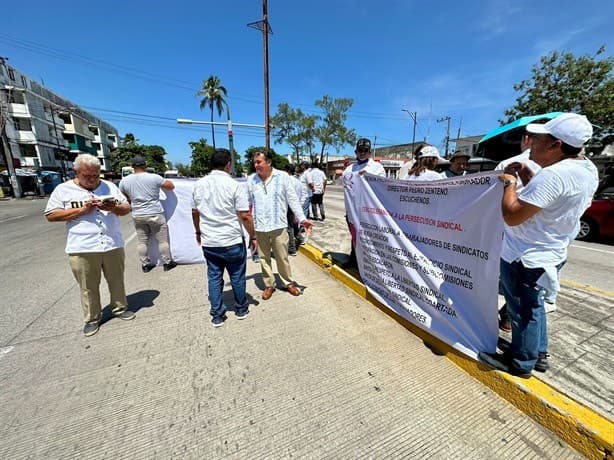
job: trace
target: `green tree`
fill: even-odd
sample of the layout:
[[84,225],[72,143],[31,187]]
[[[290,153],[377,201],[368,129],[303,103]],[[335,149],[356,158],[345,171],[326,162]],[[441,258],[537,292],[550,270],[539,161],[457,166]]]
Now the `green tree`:
[[276,114],[271,119],[271,123],[274,127],[273,134],[276,144],[287,143],[292,147],[295,160],[298,164],[301,153],[309,153],[312,157],[312,150],[315,139],[315,127],[318,117],[314,115],[306,115],[299,109],[295,109],[286,103],[280,103]]
[[[202,110],[209,106],[211,114],[210,121],[213,123],[214,106],[216,108],[219,116],[221,115],[228,104],[225,98],[227,95],[227,89],[221,85],[220,79],[216,76],[211,75],[207,80],[203,80],[201,89],[196,93],[196,97],[202,97],[200,104],[200,109]],[[214,125],[211,123],[212,139],[213,147],[215,150],[215,136]]]
[[606,52],[602,45],[594,56],[586,55],[577,57],[570,53],[562,53],[554,52],[541,58],[539,65],[533,65],[531,78],[514,85],[514,90],[520,93],[514,106],[505,111],[506,119],[499,121],[503,124],[522,116],[557,111],[574,112],[586,115],[595,127],[594,139],[604,144],[614,140],[614,106],[613,102],[614,86],[614,59],[610,57],[598,58]]
[[324,165],[324,154],[326,147],[331,146],[338,152],[344,145],[356,143],[357,137],[354,129],[348,129],[345,125],[347,118],[347,113],[353,104],[353,99],[345,98],[333,98],[326,95],[321,99],[318,100],[314,103],[323,110],[323,115],[321,118],[321,124],[315,129],[315,137],[320,143],[321,148],[320,153],[319,163]]
[[178,171],[181,176],[186,177],[192,177],[193,174],[190,165],[186,165],[182,163],[176,163],[174,168]]
[[[251,146],[246,150],[245,155],[246,160],[245,165],[249,175],[255,172],[253,164],[253,157],[255,153],[266,151],[264,146],[256,147],[258,146]],[[272,164],[274,168],[282,170],[288,162],[287,158],[277,154],[271,147],[269,151],[273,156]]]
[[192,174],[196,177],[201,177],[211,171],[210,162],[210,158],[214,151],[214,147],[208,145],[206,139],[201,138],[198,142],[188,142],[192,150],[191,159],[191,168]]
[[155,145],[140,145],[132,133],[127,133],[123,139],[120,146],[113,153],[113,158],[111,164],[111,168],[115,174],[120,174],[122,167],[131,165],[131,161],[134,156],[141,156],[145,158],[149,167],[152,167],[156,173],[161,174],[167,169],[165,157],[166,153],[163,147]]

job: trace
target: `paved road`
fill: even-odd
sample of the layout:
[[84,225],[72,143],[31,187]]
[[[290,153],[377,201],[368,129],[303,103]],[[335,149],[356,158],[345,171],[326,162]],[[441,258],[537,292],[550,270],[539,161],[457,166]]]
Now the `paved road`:
[[[9,264],[2,267],[3,295],[0,328],[0,458],[352,458],[363,457],[388,458],[578,458],[582,457],[443,357],[435,355],[403,327],[346,288],[303,257],[292,258],[297,280],[306,287],[304,295],[294,298],[278,290],[268,302],[259,301],[259,265],[248,264],[249,293],[253,295],[250,317],[238,322],[232,315],[224,327],[216,330],[209,325],[203,266],[181,266],[167,274],[158,268],[147,275],[140,272],[134,240],[127,245],[127,283],[131,308],[138,314],[135,321],[127,322],[111,319],[91,338],[82,337],[79,295],[63,254],[64,232],[62,224],[48,224],[39,217],[44,201],[15,204],[10,214],[0,202],[0,257]],[[130,218],[123,218],[124,236],[133,235]]]

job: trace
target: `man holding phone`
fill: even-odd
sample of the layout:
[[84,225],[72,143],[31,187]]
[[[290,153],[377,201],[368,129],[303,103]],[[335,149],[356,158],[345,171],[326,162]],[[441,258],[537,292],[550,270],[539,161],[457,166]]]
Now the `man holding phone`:
[[221,327],[227,319],[227,309],[222,297],[224,282],[223,278],[224,270],[228,271],[233,291],[235,303],[234,309],[236,318],[241,320],[246,318],[249,312],[246,291],[246,261],[247,255],[243,229],[247,232],[249,239],[249,248],[253,255],[258,247],[252,219],[249,209],[249,200],[245,183],[241,183],[230,177],[231,165],[231,155],[228,149],[216,149],[211,157],[212,171],[206,176],[198,180],[193,188],[192,207],[192,215],[197,243],[202,246],[202,251],[207,263],[208,294],[213,327]]
[[73,163],[77,178],[63,183],[56,187],[50,197],[45,210],[45,216],[49,222],[66,222],[67,234],[66,252],[69,257],[69,263],[81,292],[81,301],[85,322],[83,332],[85,336],[91,336],[98,332],[101,318],[100,286],[101,272],[105,277],[109,287],[112,312],[114,316],[124,320],[134,319],[135,315],[127,309],[127,302],[124,283],[124,269],[125,263],[124,246],[119,219],[130,212],[130,207],[125,198],[114,184],[100,179],[100,162],[97,157],[87,154],[80,154]]

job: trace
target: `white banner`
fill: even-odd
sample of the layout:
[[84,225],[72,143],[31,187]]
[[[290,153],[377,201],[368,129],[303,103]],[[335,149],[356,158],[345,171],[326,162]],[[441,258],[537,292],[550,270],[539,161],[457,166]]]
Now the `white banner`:
[[498,335],[497,304],[499,261],[503,228],[500,206],[502,191],[497,172],[486,172],[449,179],[415,182],[395,180],[367,174],[353,176],[351,181],[346,181],[345,196],[350,220],[357,229],[356,251],[361,276],[369,291],[382,303],[400,315],[476,360],[478,351],[495,351]]

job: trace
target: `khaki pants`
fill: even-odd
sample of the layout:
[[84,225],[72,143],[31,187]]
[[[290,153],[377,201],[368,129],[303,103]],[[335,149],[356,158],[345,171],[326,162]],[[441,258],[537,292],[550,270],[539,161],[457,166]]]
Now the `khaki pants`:
[[271,264],[271,251],[273,252],[280,277],[284,288],[292,283],[292,276],[291,269],[288,257],[288,243],[289,239],[286,227],[268,232],[256,232],[261,269],[265,287],[275,287],[275,279]]
[[81,303],[85,322],[99,322],[101,317],[100,286],[102,271],[109,287],[111,307],[114,313],[119,313],[127,309],[127,302],[124,283],[125,254],[123,248],[118,248],[113,250],[105,252],[69,254],[69,263],[74,276],[79,286],[81,295]]
[[151,263],[148,254],[148,245],[151,238],[153,238],[157,241],[161,259],[164,264],[170,263],[171,259],[168,235],[168,226],[164,214],[154,214],[156,215],[138,216],[133,216],[133,219],[137,236],[137,249],[142,267]]

